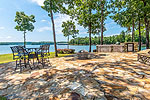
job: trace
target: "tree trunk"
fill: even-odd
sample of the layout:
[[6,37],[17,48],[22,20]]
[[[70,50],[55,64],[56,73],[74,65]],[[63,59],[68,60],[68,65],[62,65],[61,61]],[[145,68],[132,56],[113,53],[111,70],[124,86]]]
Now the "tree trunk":
[[91,40],[91,22],[89,25],[89,52],[91,52],[91,43],[92,45]]
[[146,32],[146,49],[149,49],[149,21],[148,23],[147,18],[143,19],[145,20]]
[[135,36],[134,32],[135,34],[134,30],[135,26],[134,28],[135,25],[134,20],[133,18],[132,25],[132,42],[135,42],[134,36]]
[[24,49],[26,46],[26,32],[24,32]]
[[125,38],[126,38],[125,32],[123,32],[123,42],[125,42]]
[[76,44],[75,41],[75,37],[73,40],[73,45]]
[[99,46],[101,44],[101,40],[100,33],[99,31]]
[[[147,13],[148,12],[144,11],[144,19],[146,30],[146,49],[149,49],[149,23],[147,17]],[[145,8],[146,4],[146,2],[147,1],[143,0],[144,6]]]
[[104,26],[103,27],[104,21],[104,15],[103,17],[104,13],[103,15],[104,4],[102,4],[101,13],[101,45],[103,45],[103,38]]
[[58,56],[57,51],[56,39],[55,32],[55,26],[53,17],[53,13],[52,10],[50,10],[51,16],[52,25],[53,29],[52,27],[53,31],[53,35],[54,41],[55,53],[55,57],[57,57]]
[[[89,24],[89,52],[91,52],[91,43],[92,45],[91,40],[91,19],[90,17],[89,19],[90,23]],[[89,7],[89,13],[91,18],[91,10],[91,9]]]
[[140,16],[139,19],[139,51],[141,51],[141,27]]
[[68,38],[68,47],[67,47],[69,50],[69,35]]

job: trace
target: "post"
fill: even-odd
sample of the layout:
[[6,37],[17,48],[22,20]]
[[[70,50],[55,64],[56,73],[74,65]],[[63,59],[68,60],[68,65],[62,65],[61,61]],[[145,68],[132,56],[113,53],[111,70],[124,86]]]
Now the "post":
[[26,32],[24,30],[24,49],[26,46]]

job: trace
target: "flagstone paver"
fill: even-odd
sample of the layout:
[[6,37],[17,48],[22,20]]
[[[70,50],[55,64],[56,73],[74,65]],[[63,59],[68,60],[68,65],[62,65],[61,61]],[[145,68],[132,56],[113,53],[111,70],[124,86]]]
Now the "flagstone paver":
[[[141,63],[137,61],[137,53],[100,53],[95,55],[97,56],[95,58],[84,60],[80,60],[75,57],[71,57],[51,58],[51,66],[39,69],[35,69],[31,71],[29,69],[25,70],[20,75],[19,70],[14,73],[15,64],[14,62],[0,65],[0,95],[9,98],[7,99],[22,100],[150,100],[150,66]],[[70,99],[75,98],[77,99]]]

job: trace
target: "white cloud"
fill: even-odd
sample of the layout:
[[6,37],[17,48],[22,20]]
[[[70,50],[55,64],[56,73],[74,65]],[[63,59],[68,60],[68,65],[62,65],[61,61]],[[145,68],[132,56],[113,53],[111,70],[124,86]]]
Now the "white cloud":
[[[55,17],[54,18],[55,28],[56,34],[62,34],[62,22],[67,22],[65,21],[70,20],[70,16],[58,13],[54,14]],[[36,30],[39,32],[50,31],[52,31],[52,25],[51,20],[48,21],[44,19],[42,20],[41,21],[41,22],[45,22],[48,23],[49,27],[48,26],[42,27]],[[76,21],[75,20],[76,23],[75,24],[77,29],[81,31],[80,32],[81,34],[85,34],[86,33],[87,35],[87,30],[83,28],[83,27],[78,25]]]
[[43,20],[45,19],[41,20],[41,22],[46,22],[48,20]]
[[[56,34],[62,34],[62,22],[64,22],[70,19],[71,18],[67,15],[63,15],[58,13],[54,15],[55,17],[54,16],[55,28]],[[52,31],[52,25],[51,21],[52,20],[48,21],[44,19],[40,21],[43,22],[48,22],[49,26],[50,27],[46,26],[42,27],[36,30],[39,32],[50,31]]]
[[114,34],[108,35],[104,34],[104,36],[109,36],[107,37],[111,36],[118,35],[121,33],[116,33]]
[[62,34],[62,22],[67,22],[65,21],[70,20],[70,17],[67,15],[63,15],[58,13],[58,14],[55,15],[55,19],[54,19],[56,31],[56,34]]
[[[71,16],[60,14],[59,13],[55,15],[55,19],[54,19],[56,31],[56,34],[62,34],[62,22],[67,22],[65,21],[71,20],[70,17]],[[77,29],[79,30],[81,34],[84,34],[84,32],[87,32],[82,26],[78,25],[76,21],[74,21]],[[51,24],[50,23],[50,25],[51,25]]]
[[0,39],[11,39],[13,37],[9,36],[6,36],[2,37],[1,35]]
[[42,27],[36,30],[39,32],[40,32],[49,31],[47,30],[51,31],[51,27],[50,27],[44,26],[46,27]]
[[44,4],[43,5],[44,1],[45,0],[32,0],[32,2],[36,3],[40,6],[43,6]]
[[8,39],[13,38],[11,36],[7,36],[6,39]]
[[0,30],[4,30],[6,28],[4,27],[0,27]]

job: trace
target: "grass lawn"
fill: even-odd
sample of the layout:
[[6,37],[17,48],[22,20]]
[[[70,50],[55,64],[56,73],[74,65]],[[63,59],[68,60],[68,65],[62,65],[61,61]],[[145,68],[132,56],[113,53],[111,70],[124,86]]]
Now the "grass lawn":
[[[11,54],[4,54],[0,55],[0,64],[5,63],[12,62],[13,60],[13,55]],[[63,57],[68,55],[72,55],[70,54],[58,54],[58,57]],[[50,53],[50,58],[54,58],[55,57],[55,53],[53,52]]]

